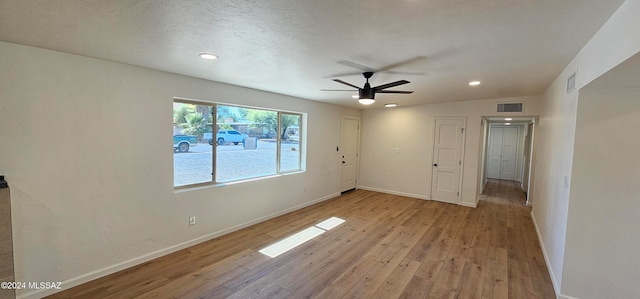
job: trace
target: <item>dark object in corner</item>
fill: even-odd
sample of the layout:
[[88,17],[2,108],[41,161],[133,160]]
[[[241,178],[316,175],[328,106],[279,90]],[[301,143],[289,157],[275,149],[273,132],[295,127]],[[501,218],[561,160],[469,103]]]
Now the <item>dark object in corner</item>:
[[347,190],[341,192],[341,195],[347,193],[351,191],[354,191],[356,189],[354,188]]
[[0,177],[0,189],[7,188],[8,188],[8,184],[7,183],[4,179],[4,177],[2,174]]

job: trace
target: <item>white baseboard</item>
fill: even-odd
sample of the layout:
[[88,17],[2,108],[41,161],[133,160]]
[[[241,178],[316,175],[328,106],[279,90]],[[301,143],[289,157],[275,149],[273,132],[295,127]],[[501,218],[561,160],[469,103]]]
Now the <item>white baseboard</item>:
[[[357,189],[360,189],[370,191],[395,195],[408,197],[426,200],[430,200],[430,197],[428,196],[416,194],[397,191],[377,188],[365,186],[358,186]],[[475,203],[459,202],[461,203],[457,203],[458,205],[468,207],[476,208],[477,206],[477,202]]]
[[[76,286],[117,272],[143,263],[169,254],[213,239],[218,237],[253,225],[317,203],[339,196],[341,193],[334,193],[323,197],[268,215],[215,232],[175,245],[164,248],[132,259],[125,261],[100,269],[62,281],[63,290],[71,288]],[[45,297],[61,291],[56,289],[49,289],[45,290],[37,290],[30,292],[20,294],[15,298],[22,299],[33,299]]]
[[531,212],[531,216],[537,235],[546,265],[548,270],[555,293],[557,298],[565,298],[569,299],[572,297],[567,297],[563,296],[559,293],[560,291],[560,286],[557,285],[557,281],[551,266],[544,242],[540,232],[538,224],[532,210]]
[[376,188],[372,187],[364,186],[359,185],[357,188],[359,189],[377,192],[389,194],[402,196],[420,199],[429,200],[430,200],[430,197],[428,196],[418,194],[408,193],[398,191],[383,189]]
[[477,202],[475,203],[462,202],[458,203],[458,205],[467,207],[476,208],[477,206]]

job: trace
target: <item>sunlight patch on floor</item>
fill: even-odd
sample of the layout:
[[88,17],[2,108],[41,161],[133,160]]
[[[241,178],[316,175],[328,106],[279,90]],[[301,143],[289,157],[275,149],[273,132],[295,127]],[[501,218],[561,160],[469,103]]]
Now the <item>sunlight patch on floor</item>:
[[346,220],[336,217],[332,217],[328,219],[323,221],[322,222],[315,225],[317,227],[327,231],[330,230],[343,223]]
[[259,252],[272,258],[274,258],[318,236],[327,231],[336,227],[346,221],[336,217],[332,217],[297,233],[277,242],[262,249]]

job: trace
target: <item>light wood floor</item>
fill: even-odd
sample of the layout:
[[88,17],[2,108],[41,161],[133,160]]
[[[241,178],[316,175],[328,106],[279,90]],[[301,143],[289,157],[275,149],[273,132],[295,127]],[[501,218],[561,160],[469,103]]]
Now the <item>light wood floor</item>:
[[[321,203],[247,228],[76,287],[55,295],[50,298],[421,298],[556,298],[530,216],[530,208],[524,207],[524,196],[512,182],[491,180],[477,209],[361,190],[354,191]],[[257,252],[263,247],[333,216],[340,217],[347,222],[274,259]]]

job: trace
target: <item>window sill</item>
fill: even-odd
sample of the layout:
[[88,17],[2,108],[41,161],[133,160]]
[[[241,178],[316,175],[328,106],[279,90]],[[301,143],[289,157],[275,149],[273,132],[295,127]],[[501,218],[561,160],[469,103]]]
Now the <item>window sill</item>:
[[279,174],[275,174],[257,177],[244,179],[235,181],[223,182],[209,182],[189,185],[174,187],[174,193],[181,193],[212,188],[227,186],[256,181],[286,176],[298,174],[306,172],[303,169],[298,171],[293,171]]

